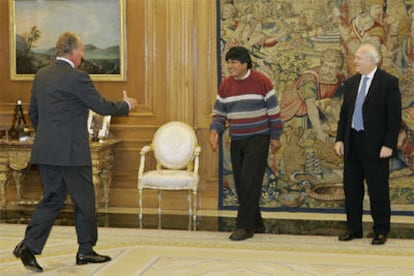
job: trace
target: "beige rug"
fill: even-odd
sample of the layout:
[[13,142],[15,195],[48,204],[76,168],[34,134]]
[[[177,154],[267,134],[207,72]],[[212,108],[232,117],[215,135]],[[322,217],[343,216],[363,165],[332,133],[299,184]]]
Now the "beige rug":
[[[414,275],[414,240],[391,239],[383,246],[372,246],[368,238],[344,243],[337,241],[336,237],[259,234],[246,241],[234,242],[228,240],[229,233],[175,230],[155,230],[99,228],[99,241],[96,250],[100,253],[112,256],[113,261],[102,264],[90,264],[82,266],[75,265],[75,256],[77,248],[75,231],[73,226],[55,226],[42,255],[37,258],[39,263],[45,270],[43,275],[143,275],[147,276],[158,275],[236,275],[240,276],[249,275],[405,275]],[[0,275],[31,275],[11,253],[14,247],[23,237],[25,225],[0,224]]]

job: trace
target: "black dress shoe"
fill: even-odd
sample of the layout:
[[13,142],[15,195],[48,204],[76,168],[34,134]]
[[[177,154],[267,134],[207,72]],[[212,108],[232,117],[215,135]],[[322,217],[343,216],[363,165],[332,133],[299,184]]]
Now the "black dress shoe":
[[112,259],[108,256],[102,255],[97,254],[97,253],[93,251],[87,254],[78,253],[76,256],[76,263],[77,265],[81,265],[89,263],[101,263],[110,261]]
[[362,233],[358,232],[352,232],[354,233],[348,232],[346,232],[346,233],[339,236],[338,239],[340,241],[349,241],[354,239],[358,239],[362,238]]
[[387,235],[385,234],[378,234],[376,233],[373,238],[371,244],[374,245],[381,245],[385,243],[387,239]]
[[229,239],[233,241],[238,241],[245,240],[249,238],[253,237],[254,233],[254,231],[247,230],[238,228],[234,230],[230,236]]
[[42,272],[43,268],[38,264],[35,257],[25,245],[21,241],[15,248],[13,252],[14,256],[21,259],[22,262],[26,269],[30,270],[34,272]]

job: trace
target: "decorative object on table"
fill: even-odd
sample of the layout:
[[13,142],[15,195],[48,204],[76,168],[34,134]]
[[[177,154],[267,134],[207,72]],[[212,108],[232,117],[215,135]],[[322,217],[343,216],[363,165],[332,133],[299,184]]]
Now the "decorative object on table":
[[25,118],[22,105],[22,101],[21,100],[17,100],[15,105],[14,110],[13,122],[11,127],[8,131],[8,136],[10,139],[23,141],[30,137],[30,132],[29,127]]
[[109,115],[107,116],[103,116],[94,112],[91,110],[89,111],[88,124],[88,130],[91,137],[91,141],[96,142],[102,141],[108,139],[109,135],[109,131],[111,116]]

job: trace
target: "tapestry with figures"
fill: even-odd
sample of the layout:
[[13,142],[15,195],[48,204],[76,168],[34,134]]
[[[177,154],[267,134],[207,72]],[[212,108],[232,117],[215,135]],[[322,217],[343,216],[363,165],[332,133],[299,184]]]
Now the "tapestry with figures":
[[[360,42],[370,42],[377,46],[382,56],[382,68],[398,77],[402,98],[402,123],[398,143],[398,157],[391,161],[390,187],[393,212],[412,215],[414,211],[414,6],[413,0],[284,0],[217,0],[219,71],[220,80],[228,75],[224,56],[231,46],[242,45],[250,51],[253,61],[253,68],[266,74],[273,82],[277,95],[284,127],[281,139],[282,147],[274,156],[270,153],[262,190],[261,206],[266,210],[277,210],[327,212],[343,212],[344,197],[342,185],[343,161],[333,151],[341,101],[341,83],[355,73],[353,67],[354,54]],[[229,148],[230,142],[227,130],[220,138],[220,187],[219,209],[235,209],[238,204],[233,179]],[[366,197],[364,208],[369,209],[369,202]]]

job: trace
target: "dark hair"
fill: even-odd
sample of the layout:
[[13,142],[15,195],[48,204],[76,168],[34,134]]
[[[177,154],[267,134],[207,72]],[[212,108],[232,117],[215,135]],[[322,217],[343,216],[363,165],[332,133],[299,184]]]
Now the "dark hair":
[[65,32],[61,34],[56,43],[56,56],[60,57],[65,56],[71,53],[74,49],[78,48],[80,43],[80,39],[78,35],[74,33],[70,32]]
[[247,68],[250,69],[252,68],[252,63],[250,55],[247,49],[243,47],[239,46],[235,46],[235,47],[230,48],[226,54],[225,60],[227,61],[230,60],[237,60],[241,62],[242,63],[247,63]]

